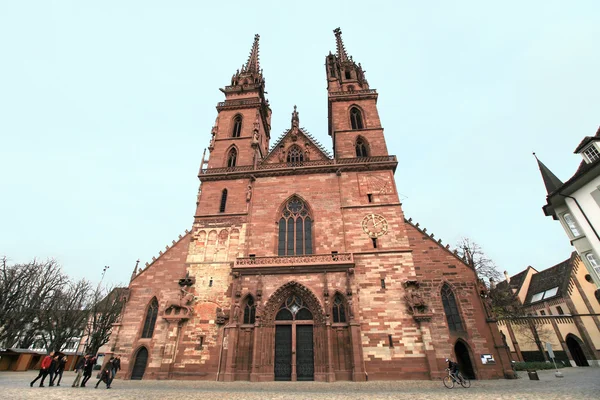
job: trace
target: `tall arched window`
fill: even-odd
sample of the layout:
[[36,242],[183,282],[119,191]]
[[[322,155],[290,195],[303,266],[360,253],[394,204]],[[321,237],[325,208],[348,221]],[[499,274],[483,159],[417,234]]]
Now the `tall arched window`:
[[249,295],[247,298],[246,304],[244,308],[244,312],[243,323],[246,324],[254,324],[255,322],[256,308],[253,297]]
[[289,148],[287,155],[287,162],[290,163],[295,163],[302,162],[304,158],[304,156],[303,151],[297,146],[295,145]]
[[350,112],[351,126],[353,130],[363,129],[364,125],[363,124],[362,114],[360,110],[356,107],[351,107]]
[[332,312],[333,310],[333,322],[336,323],[342,322],[346,322],[346,316],[345,305],[342,297],[341,294],[337,293],[336,294],[334,298]]
[[227,196],[228,192],[227,189],[223,189],[221,199],[219,210],[220,213],[224,213],[226,208]]
[[227,167],[235,167],[237,162],[237,150],[234,148],[232,148],[229,152],[227,158]]
[[288,201],[283,209],[279,224],[278,256],[283,256],[313,254],[312,243],[312,220],[307,205],[298,197],[294,196]]
[[241,115],[237,115],[234,117],[233,124],[232,137],[236,138],[241,136],[242,119]]
[[155,296],[151,301],[147,311],[146,316],[142,333],[142,338],[150,338],[152,337],[158,313],[158,302]]
[[356,149],[356,156],[359,157],[368,157],[368,152],[366,142],[363,138],[359,137],[356,141],[355,147]]
[[464,332],[459,312],[454,294],[452,290],[448,284],[444,284],[441,291],[442,301],[448,324],[449,330],[455,332]]

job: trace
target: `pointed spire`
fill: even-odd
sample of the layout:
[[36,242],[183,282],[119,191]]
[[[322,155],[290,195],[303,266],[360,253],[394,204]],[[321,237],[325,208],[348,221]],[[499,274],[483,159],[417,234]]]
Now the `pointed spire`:
[[341,62],[344,62],[349,60],[349,58],[347,54],[341,37],[342,33],[341,29],[338,27],[333,31],[335,35],[336,39],[336,44],[337,56]]
[[140,260],[138,260],[140,259],[136,260],[136,264],[130,280],[131,282],[137,275],[138,271],[138,267]]
[[297,112],[297,108],[295,104],[294,106],[294,110],[292,114],[291,122],[292,128],[298,128],[299,126],[299,113]]
[[549,195],[557,189],[563,185],[563,182],[550,171],[537,157],[535,153],[533,153],[534,157],[535,157],[539,167],[548,195]]
[[259,41],[260,35],[256,34],[254,38],[254,42],[247,62],[242,68],[242,72],[253,72],[258,73],[260,72],[259,57]]

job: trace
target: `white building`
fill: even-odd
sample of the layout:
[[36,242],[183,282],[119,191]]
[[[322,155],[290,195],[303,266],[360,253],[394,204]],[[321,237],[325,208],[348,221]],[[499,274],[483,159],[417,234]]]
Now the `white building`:
[[[600,288],[600,127],[595,136],[586,136],[573,152],[584,158],[575,174],[564,183],[553,174],[539,159],[537,160],[547,192],[547,203],[543,208],[545,215],[550,216],[561,222],[570,241],[582,259],[589,273],[588,279],[593,281]],[[600,290],[596,290],[595,296],[600,302]]]

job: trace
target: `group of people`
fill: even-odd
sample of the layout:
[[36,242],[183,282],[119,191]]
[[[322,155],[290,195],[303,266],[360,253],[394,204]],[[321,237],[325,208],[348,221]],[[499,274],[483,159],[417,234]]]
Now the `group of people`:
[[[49,386],[54,386],[54,381],[58,378],[56,386],[60,386],[61,379],[67,362],[67,357],[63,355],[58,355],[52,352],[42,360],[38,376],[30,383],[31,388],[37,380],[41,378],[40,387],[44,387],[44,382],[47,376],[50,375]],[[86,387],[86,383],[90,380],[94,367],[97,362],[97,358],[91,355],[86,355],[80,359],[75,367],[76,377],[71,387]],[[95,386],[96,389],[101,382],[105,382],[107,390],[111,388],[111,384],[118,370],[121,370],[120,359],[120,355],[110,357],[101,370],[99,379]]]
[[60,386],[60,384],[67,360],[67,357],[63,355],[58,355],[52,352],[44,358],[41,364],[41,367],[38,375],[30,384],[31,387],[37,380],[41,378],[40,387],[44,387],[44,382],[47,376],[50,375],[49,382],[49,386],[54,386],[54,381],[58,378],[56,386]]

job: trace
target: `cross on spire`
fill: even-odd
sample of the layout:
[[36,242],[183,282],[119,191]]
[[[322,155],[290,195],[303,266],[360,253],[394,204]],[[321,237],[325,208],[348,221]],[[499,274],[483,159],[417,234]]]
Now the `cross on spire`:
[[252,48],[247,62],[242,68],[242,72],[253,72],[257,73],[260,72],[259,57],[259,43],[260,35],[256,33],[254,40]]
[[335,35],[336,39],[336,45],[337,55],[340,61],[343,62],[348,61],[349,59],[345,49],[341,35],[342,35],[342,30],[338,27],[333,31]]

